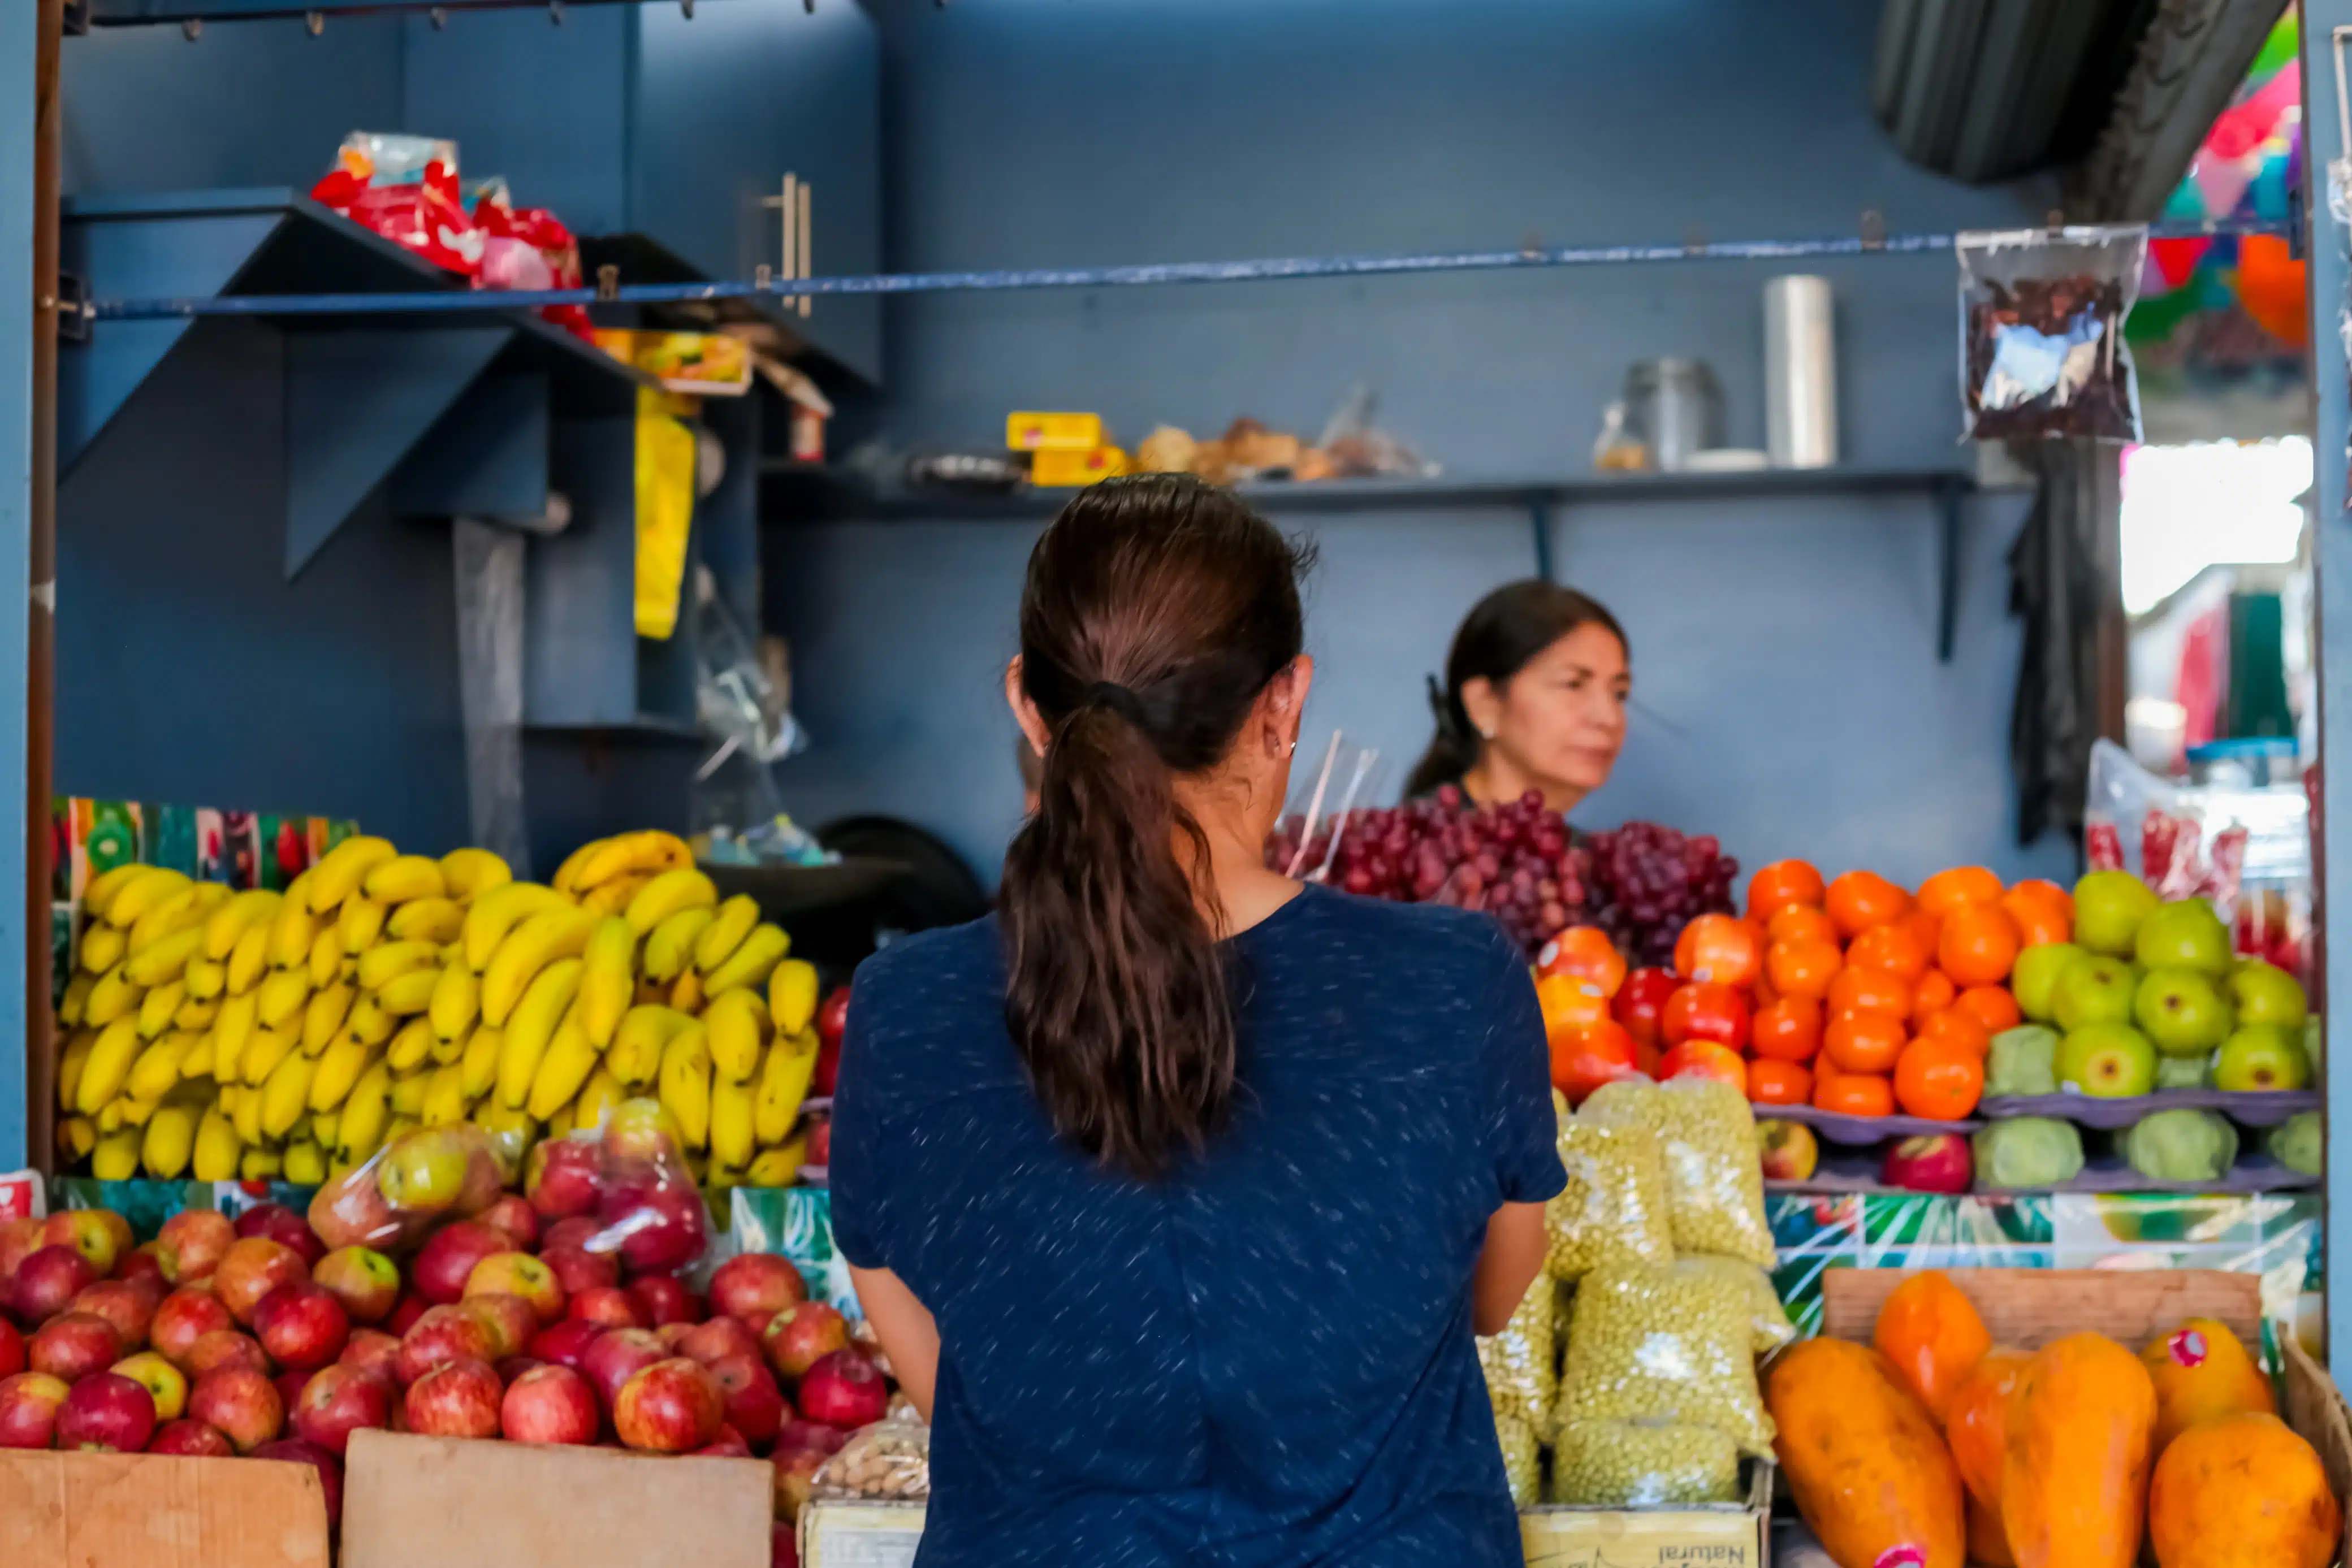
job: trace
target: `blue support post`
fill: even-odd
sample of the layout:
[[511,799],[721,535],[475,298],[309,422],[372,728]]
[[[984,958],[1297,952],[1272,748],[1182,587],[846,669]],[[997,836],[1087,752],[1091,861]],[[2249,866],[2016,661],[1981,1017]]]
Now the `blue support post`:
[[[2313,228],[2308,246],[2313,375],[2316,381],[2315,552],[2318,619],[2323,857],[2315,868],[2329,919],[2321,930],[2328,1013],[2352,1003],[2352,517],[2347,517],[2347,366],[2338,321],[2347,300],[2347,233],[2329,210],[2326,171],[2332,162],[2347,156],[2340,126],[2335,30],[2352,27],[2352,0],[2305,0],[2303,9],[2305,214]],[[2326,1085],[2326,1155],[2324,1281],[2330,1365],[2339,1385],[2352,1379],[2352,1070],[2334,1061],[2331,1026]]]
[[43,5],[0,5],[0,582],[18,585],[0,593],[0,799],[16,802],[0,812],[0,1172],[29,1164],[26,1003],[28,812],[38,804],[26,799],[29,643],[28,586],[32,522],[35,332],[48,326],[36,301],[35,250],[37,77]]

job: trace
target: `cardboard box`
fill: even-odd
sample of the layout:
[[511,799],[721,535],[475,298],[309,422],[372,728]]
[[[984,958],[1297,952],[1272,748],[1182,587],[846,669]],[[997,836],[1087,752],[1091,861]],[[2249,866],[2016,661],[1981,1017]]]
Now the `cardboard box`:
[[926,1519],[926,1506],[920,1503],[820,1501],[803,1506],[798,1521],[797,1539],[801,1568],[911,1568]]
[[348,1452],[341,1532],[341,1568],[770,1568],[773,1522],[773,1469],[760,1459],[670,1458],[602,1448],[545,1447],[363,1431],[353,1434]]
[[0,1451],[0,1563],[12,1568],[329,1568],[330,1553],[323,1491],[316,1470],[305,1465],[241,1459],[38,1451]]
[[1527,1568],[1766,1568],[1769,1562],[1769,1520],[1776,1469],[1769,1462],[1751,1462],[1747,1502],[1671,1509],[1616,1509],[1547,1506],[1524,1511],[1519,1517]]

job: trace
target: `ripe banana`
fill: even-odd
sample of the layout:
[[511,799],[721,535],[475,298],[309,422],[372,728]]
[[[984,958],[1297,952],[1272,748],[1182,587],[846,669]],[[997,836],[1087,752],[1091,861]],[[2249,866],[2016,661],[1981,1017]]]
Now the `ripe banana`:
[[427,1061],[434,1038],[427,1021],[422,1019],[412,1019],[394,1034],[386,1050],[386,1060],[395,1072],[406,1073],[415,1071]]
[[239,994],[250,991],[258,984],[268,967],[275,919],[270,922],[258,923],[241,936],[226,964],[226,984],[228,992]]
[[69,1164],[86,1159],[94,1148],[97,1135],[94,1121],[89,1117],[68,1116],[58,1123],[57,1139],[59,1151],[65,1161]]
[[226,966],[222,962],[198,956],[192,957],[185,968],[184,975],[188,996],[195,1000],[207,1001],[219,998],[226,989]]
[[310,1135],[323,1149],[333,1150],[339,1146],[340,1116],[335,1110],[313,1111],[310,1116]]
[[705,983],[706,996],[713,998],[730,989],[760,987],[790,949],[790,938],[778,925],[763,923],[756,926],[730,956],[709,974]]
[[208,1030],[194,1037],[195,1042],[180,1061],[180,1071],[184,1080],[212,1079],[217,1047],[217,1034]]
[[609,1045],[632,998],[636,934],[624,917],[607,916],[596,925],[583,951],[583,965],[578,999],[580,1027],[592,1047],[600,1051]]
[[450,852],[438,862],[449,897],[461,901],[472,901],[493,888],[512,882],[512,872],[506,862],[492,852],[471,847]]
[[720,1080],[732,1083],[748,1083],[757,1073],[767,1025],[767,1009],[755,991],[740,988],[712,998],[702,1016],[715,1071]]
[[84,1023],[102,1028],[127,1014],[134,1018],[144,991],[130,980],[121,966],[117,966],[100,977],[84,1006]]
[[132,1125],[101,1135],[90,1155],[91,1174],[101,1181],[131,1180],[137,1176],[142,1135],[139,1127]]
[[779,1145],[790,1134],[806,1094],[819,1054],[819,1040],[813,1030],[804,1030],[789,1034],[780,1034],[771,1046],[762,1064],[755,1103],[755,1139],[763,1148]]
[[680,976],[670,989],[667,998],[668,1005],[677,1009],[698,1015],[703,1009],[706,998],[702,976],[690,969]]
[[265,1083],[289,1055],[299,1055],[299,1024],[290,1020],[288,1027],[257,1027],[247,1040],[239,1063],[239,1075],[247,1085],[257,1087]]
[[552,890],[568,898],[580,890],[579,871],[591,860],[605,849],[612,841],[600,838],[583,844],[564,859],[549,883]]
[[442,899],[447,896],[446,883],[437,860],[421,855],[398,855],[372,867],[362,884],[366,896],[384,904],[397,904],[423,899]]
[[391,1039],[400,1026],[398,1019],[383,1007],[377,996],[362,993],[353,1004],[345,1020],[344,1032],[358,1042],[372,1047],[383,1044]]
[[94,1040],[77,1082],[74,1109],[83,1115],[96,1115],[120,1094],[142,1046],[135,1014],[125,1014],[108,1025]]
[[159,1108],[146,1125],[141,1145],[141,1165],[150,1177],[162,1180],[178,1179],[186,1170],[192,1157],[200,1113],[199,1108],[192,1105],[169,1105]]
[[324,988],[336,982],[348,957],[339,929],[333,923],[325,923],[317,931],[303,972],[313,988]]
[[85,913],[93,921],[103,920],[113,898],[128,884],[157,869],[148,864],[135,862],[117,866],[93,878],[85,888],[82,895]]
[[283,1152],[281,1174],[284,1180],[299,1185],[316,1186],[325,1181],[326,1157],[318,1143],[309,1138],[289,1143]]
[[578,901],[580,908],[599,915],[615,915],[623,914],[640,891],[652,881],[652,873],[630,873],[587,890],[580,894]]
[[215,901],[204,897],[205,887],[221,884],[191,884],[155,904],[129,928],[127,952],[132,959],[167,936],[175,936],[193,927],[198,931],[198,940],[186,950],[191,953],[201,946],[201,929]]
[[93,925],[81,935],[78,953],[78,962],[82,971],[94,975],[101,975],[112,969],[121,963],[127,951],[129,939],[126,932],[110,925]]
[[279,1028],[299,1014],[309,999],[312,988],[308,970],[290,970],[275,971],[260,987],[256,994],[258,999],[257,1020],[268,1028]]
[[436,979],[441,960],[440,945],[422,940],[393,942],[365,951],[359,959],[358,980],[362,988],[377,992],[396,978],[419,969],[432,969]]
[[355,1164],[373,1154],[382,1141],[390,1112],[391,1069],[382,1061],[370,1065],[356,1082],[339,1108],[336,1125],[337,1147],[341,1157]]
[[797,1177],[803,1146],[795,1145],[788,1147],[766,1149],[758,1154],[746,1168],[743,1176],[743,1185],[755,1187],[781,1187],[792,1185]]
[[480,1100],[489,1092],[496,1081],[498,1061],[503,1042],[503,1031],[488,1027],[477,1028],[465,1038],[459,1063],[464,1096],[469,1104]]
[[315,914],[325,915],[341,905],[358,889],[373,868],[394,858],[398,852],[389,841],[370,835],[355,835],[340,842],[310,868],[310,904]]
[[143,1047],[124,1080],[123,1092],[132,1099],[157,1102],[180,1080],[181,1063],[196,1037],[173,1031]]
[[686,909],[712,907],[719,902],[715,885],[708,875],[694,867],[687,866],[657,873],[634,894],[624,915],[633,933],[643,937],[670,917]]
[[320,925],[309,904],[313,872],[305,872],[289,886],[271,925],[268,961],[278,969],[291,969],[306,965]]
[[428,1059],[435,1066],[446,1066],[460,1061],[468,1037],[445,1040],[436,1033],[432,1036],[428,1048]]
[[755,1094],[751,1083],[720,1082],[713,1085],[710,1103],[709,1145],[712,1165],[739,1174],[754,1155]]
[[263,1099],[260,1088],[257,1086],[241,1087],[228,1108],[240,1143],[247,1145],[257,1145],[263,1141],[262,1120]]
[[396,1017],[407,1017],[425,1014],[428,1009],[440,976],[436,968],[427,967],[410,970],[389,981],[374,994],[385,1012]]
[[147,992],[142,999],[137,1016],[139,1031],[142,1039],[153,1040],[163,1032],[185,998],[184,982],[174,980]]
[[375,1054],[370,1048],[345,1035],[338,1037],[320,1057],[309,1088],[308,1107],[313,1113],[331,1112],[343,1103]]
[[679,910],[656,924],[646,936],[641,968],[646,977],[667,986],[688,967],[698,938],[715,918],[715,907],[698,906]]
[[420,1124],[429,1127],[455,1125],[466,1120],[467,1103],[462,1090],[461,1071],[455,1065],[444,1065],[428,1075],[419,1111]]
[[707,977],[718,969],[747,940],[759,922],[759,905],[747,894],[739,894],[719,904],[714,919],[697,940],[693,966],[697,973]]
[[[558,874],[557,890],[577,893],[593,889],[624,874],[657,873],[692,865],[692,854],[688,845],[675,835],[656,829],[622,834],[576,852]],[[563,878],[566,871],[572,873],[568,885]]]
[[466,963],[478,974],[485,971],[513,928],[530,917],[552,909],[568,906],[568,901],[550,888],[530,883],[509,883],[481,894],[468,911],[462,936]]
[[97,977],[86,972],[79,972],[70,977],[58,1004],[58,1020],[69,1029],[79,1028],[84,1020],[84,1014],[88,1000],[97,983]]
[[545,1122],[573,1100],[597,1063],[598,1049],[587,1037],[580,1018],[581,1008],[576,1004],[564,1018],[549,1042],[528,1089],[527,1110],[535,1118]]
[[533,980],[509,1017],[485,1019],[505,1030],[495,1090],[500,1104],[511,1108],[524,1108],[542,1055],[579,990],[583,965],[577,957],[564,957],[548,965]]
[[504,1028],[526,988],[550,963],[580,956],[596,925],[596,917],[575,907],[548,909],[525,920],[499,947],[483,974],[480,1013],[485,1021]]
[[316,1070],[316,1061],[297,1051],[288,1055],[269,1075],[262,1089],[262,1124],[265,1134],[271,1139],[284,1139],[307,1110],[308,1092]]
[[225,962],[251,928],[269,925],[283,901],[282,894],[271,890],[257,889],[236,894],[208,915],[204,927],[203,956],[216,963]]
[[191,1173],[198,1181],[217,1182],[235,1178],[242,1152],[242,1144],[228,1116],[216,1107],[206,1110],[199,1119],[194,1146]]
[[243,1151],[239,1160],[238,1178],[247,1182],[264,1182],[279,1178],[283,1172],[283,1155],[281,1150],[250,1146]]
[[209,1029],[217,1013],[217,1003],[191,998],[183,1002],[173,1017],[172,1026],[182,1030],[197,1031]]
[[391,1085],[391,1107],[396,1120],[406,1119],[413,1121],[421,1115],[425,1092],[430,1086],[431,1071],[427,1070],[403,1075],[395,1075]]
[[141,868],[144,874],[129,879],[106,903],[101,916],[109,925],[126,931],[158,905],[190,888],[190,879],[177,871],[148,865]]
[[79,1082],[98,1036],[98,1032],[85,1030],[76,1032],[68,1039],[59,1055],[57,1087],[58,1109],[71,1113],[77,1107]]
[[605,1058],[614,1076],[626,1087],[638,1090],[655,1084],[664,1048],[674,1036],[695,1023],[692,1016],[661,1005],[638,1005],[625,1015]]
[[772,1021],[780,1035],[796,1034],[808,1026],[814,1015],[819,998],[819,977],[814,966],[803,960],[788,958],[779,963],[769,977],[768,995]]
[[626,1099],[628,1092],[604,1065],[598,1064],[583,1085],[572,1108],[572,1125],[577,1130],[600,1129],[612,1111]]
[[388,921],[390,909],[384,902],[359,893],[345,902],[335,923],[342,952],[348,956],[356,956],[367,952],[380,938]]
[[435,897],[402,904],[393,910],[385,932],[396,941],[422,940],[443,946],[457,939],[462,932],[466,910],[456,901],[446,897]]
[[241,1079],[241,1063],[247,1041],[257,1028],[258,999],[257,992],[233,996],[224,1003],[215,1027],[215,1042],[214,1076],[225,1083]]
[[187,925],[142,946],[134,940],[131,952],[122,965],[128,978],[137,985],[152,988],[184,975],[190,958],[197,955],[205,938],[202,925]]
[[697,1150],[708,1147],[710,1114],[713,1065],[706,1031],[698,1022],[678,1032],[665,1046],[659,1071],[659,1096],[662,1105],[677,1122],[684,1147]]
[[445,1040],[460,1039],[473,1027],[479,1011],[479,987],[476,973],[462,961],[449,962],[440,972],[427,1011],[435,1034]]
[[341,1031],[356,995],[352,986],[340,983],[314,994],[308,1002],[302,1025],[300,1051],[305,1056],[315,1059],[324,1051]]

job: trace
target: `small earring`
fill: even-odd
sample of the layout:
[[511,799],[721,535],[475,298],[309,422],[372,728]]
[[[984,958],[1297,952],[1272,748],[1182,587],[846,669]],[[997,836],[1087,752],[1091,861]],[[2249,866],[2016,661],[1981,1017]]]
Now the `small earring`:
[[1496,731],[1490,727],[1481,727],[1478,732],[1483,741],[1492,741],[1495,737]]
[[1287,743],[1285,753],[1286,756],[1295,755],[1297,747],[1297,740],[1294,738]]

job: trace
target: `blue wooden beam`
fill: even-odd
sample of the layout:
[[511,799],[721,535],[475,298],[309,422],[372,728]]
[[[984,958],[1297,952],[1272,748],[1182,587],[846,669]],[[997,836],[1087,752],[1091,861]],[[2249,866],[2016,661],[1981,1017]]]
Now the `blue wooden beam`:
[[29,605],[26,592],[30,569],[34,375],[35,284],[34,257],[37,75],[41,5],[13,4],[0,6],[0,101],[12,109],[0,118],[0,299],[9,303],[0,310],[0,582],[18,585],[0,595],[0,1173],[28,1165],[28,1116],[26,866],[29,812],[47,806],[26,799]]
[[394,511],[406,515],[438,517],[469,516],[492,520],[543,517],[548,508],[551,402],[548,376],[533,371],[505,372],[494,367],[461,395],[386,480],[386,499]]

